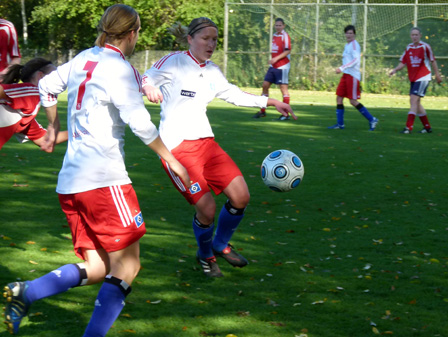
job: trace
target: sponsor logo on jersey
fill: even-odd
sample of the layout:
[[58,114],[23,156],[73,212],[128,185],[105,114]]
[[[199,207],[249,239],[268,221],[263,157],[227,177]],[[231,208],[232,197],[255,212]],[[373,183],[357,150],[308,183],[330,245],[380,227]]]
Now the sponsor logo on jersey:
[[197,182],[192,185],[191,184],[190,190],[189,188],[191,194],[194,194],[200,192],[201,190],[200,186],[198,182]]
[[184,96],[194,98],[196,94],[196,92],[184,90],[181,90],[181,95]]
[[141,212],[139,212],[134,218],[134,220],[136,224],[137,228],[139,228],[144,222],[143,217]]
[[416,56],[412,56],[412,53],[410,56],[410,59],[412,67],[417,67],[421,64],[422,60],[420,57]]

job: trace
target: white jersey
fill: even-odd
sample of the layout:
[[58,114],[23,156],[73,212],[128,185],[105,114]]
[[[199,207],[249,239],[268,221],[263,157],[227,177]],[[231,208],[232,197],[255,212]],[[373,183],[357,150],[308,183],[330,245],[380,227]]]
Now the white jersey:
[[343,65],[339,69],[344,73],[351,75],[359,81],[361,81],[361,74],[360,70],[361,60],[361,51],[359,43],[355,39],[345,45],[343,56]]
[[126,123],[130,126],[131,130],[147,145],[157,138],[158,133],[143,102],[141,87],[141,78],[137,71],[126,61],[124,55],[118,48],[107,44],[105,48],[95,47],[87,50],[79,54],[71,61],[59,67],[40,81],[39,86],[42,105],[48,107],[56,104],[55,96],[68,88],[68,109],[67,120],[69,140],[67,150],[59,176],[56,191],[61,194],[71,194],[109,186],[126,184],[131,183],[126,170],[124,160],[124,137]]
[[163,95],[163,101],[161,105],[161,119],[159,129],[160,135],[167,148],[171,150],[185,140],[195,140],[208,137],[214,137],[206,112],[207,106],[215,97],[238,106],[257,107],[261,108],[267,105],[267,97],[253,95],[242,91],[237,87],[229,83],[222,73],[217,65],[210,61],[200,64],[189,51],[184,52],[177,52],[167,55],[155,63],[143,76],[143,86],[148,84],[155,87],[159,87]]

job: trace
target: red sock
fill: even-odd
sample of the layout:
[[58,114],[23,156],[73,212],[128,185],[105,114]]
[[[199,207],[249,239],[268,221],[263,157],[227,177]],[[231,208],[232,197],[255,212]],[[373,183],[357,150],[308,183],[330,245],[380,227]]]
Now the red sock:
[[416,115],[412,113],[413,114],[409,113],[407,118],[406,127],[410,130],[414,129],[413,128],[413,126]]
[[290,97],[288,96],[283,96],[283,102],[289,104],[290,102]]
[[427,115],[422,115],[424,116],[419,116],[420,119],[425,129],[430,129],[431,127],[429,121],[427,117]]

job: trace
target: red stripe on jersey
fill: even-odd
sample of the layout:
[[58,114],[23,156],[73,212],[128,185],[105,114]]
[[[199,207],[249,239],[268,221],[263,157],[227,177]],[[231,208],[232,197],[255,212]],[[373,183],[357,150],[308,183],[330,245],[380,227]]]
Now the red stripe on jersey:
[[181,51],[177,51],[179,52],[174,52],[164,56],[152,66],[155,67],[155,68],[160,69],[164,63],[165,63],[167,59],[173,56],[184,52]]
[[142,78],[138,71],[131,65],[132,69],[133,69],[135,78],[137,83],[138,83],[139,88],[139,92],[140,92],[144,91],[142,89]]
[[108,44],[106,44],[104,48],[112,50],[119,53],[123,60],[125,60],[125,56],[123,54],[120,49],[112,45]]

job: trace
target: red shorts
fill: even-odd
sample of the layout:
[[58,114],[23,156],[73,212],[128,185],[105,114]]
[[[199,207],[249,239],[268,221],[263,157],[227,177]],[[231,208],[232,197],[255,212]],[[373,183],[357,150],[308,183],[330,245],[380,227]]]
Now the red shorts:
[[242,176],[241,172],[235,163],[225,151],[215,142],[213,138],[205,138],[191,141],[186,140],[171,151],[174,156],[188,171],[190,178],[193,182],[191,187],[188,191],[179,177],[175,176],[163,159],[162,162],[165,170],[171,179],[174,185],[189,203],[193,205],[197,203],[201,197],[212,189],[216,195],[220,194],[230,183],[236,176]]
[[140,239],[146,232],[145,224],[143,219],[135,192],[131,184],[126,185],[105,187],[74,194],[59,194],[59,199],[62,209],[66,216],[71,231],[75,254],[82,259],[84,259],[82,249],[95,250],[103,248],[107,252],[122,250]]
[[336,91],[336,95],[342,97],[344,97],[350,99],[356,99],[354,100],[360,99],[361,95],[360,88],[360,83],[357,79],[350,75],[344,73],[340,81]]
[[15,134],[19,133],[26,136],[31,140],[35,140],[45,136],[47,131],[33,118],[30,122],[25,125],[21,125],[21,120],[15,124],[5,127],[0,128],[0,150],[4,144]]

